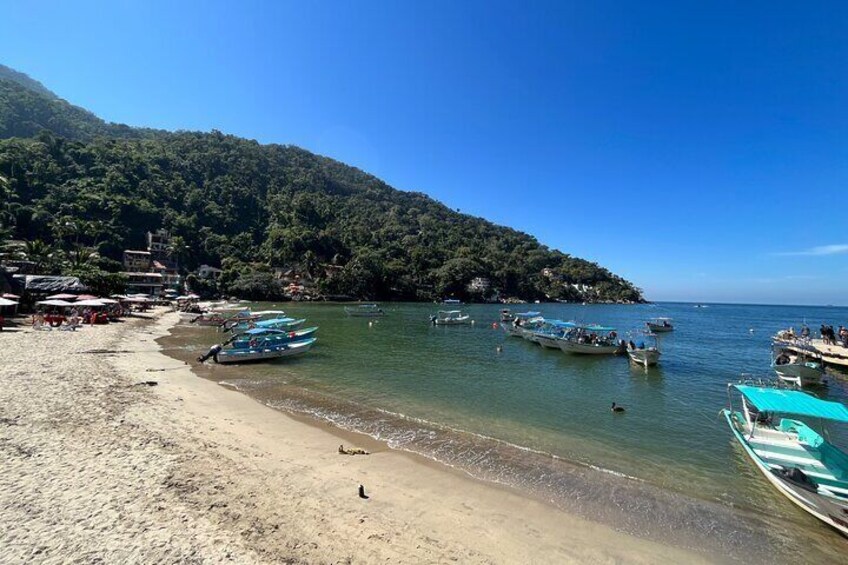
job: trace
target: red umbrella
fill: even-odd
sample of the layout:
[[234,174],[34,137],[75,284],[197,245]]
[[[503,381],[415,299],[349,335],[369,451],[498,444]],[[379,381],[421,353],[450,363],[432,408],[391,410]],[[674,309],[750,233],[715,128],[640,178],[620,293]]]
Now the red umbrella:
[[48,296],[47,299],[52,300],[72,300],[78,297],[76,295],[61,293],[60,294],[52,295],[53,296]]

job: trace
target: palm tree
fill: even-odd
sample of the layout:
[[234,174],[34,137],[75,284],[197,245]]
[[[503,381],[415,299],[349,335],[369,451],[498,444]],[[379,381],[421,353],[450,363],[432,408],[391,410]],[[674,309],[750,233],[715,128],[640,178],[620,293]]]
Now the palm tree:
[[66,269],[76,272],[93,266],[95,261],[100,257],[94,247],[80,246],[76,246],[65,254],[65,265]]
[[22,253],[26,260],[33,262],[36,274],[43,274],[53,262],[55,258],[56,250],[52,245],[40,240],[34,240],[26,242],[23,248]]

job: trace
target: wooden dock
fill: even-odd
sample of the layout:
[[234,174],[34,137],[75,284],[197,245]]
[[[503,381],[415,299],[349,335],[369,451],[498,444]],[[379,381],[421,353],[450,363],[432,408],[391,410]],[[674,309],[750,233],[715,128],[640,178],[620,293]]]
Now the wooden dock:
[[[822,339],[812,339],[808,343],[822,355],[822,359],[826,365],[830,365],[848,369],[848,349],[839,345],[826,345]],[[793,345],[789,344],[789,348],[798,351]]]

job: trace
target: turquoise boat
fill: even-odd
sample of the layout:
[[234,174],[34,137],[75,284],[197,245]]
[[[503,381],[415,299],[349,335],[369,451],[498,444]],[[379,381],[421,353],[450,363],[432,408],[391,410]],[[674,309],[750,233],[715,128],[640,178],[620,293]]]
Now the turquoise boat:
[[228,328],[229,330],[234,332],[243,331],[256,328],[267,329],[276,329],[290,331],[299,328],[307,319],[281,318],[273,318],[264,320],[251,320],[240,322]]
[[568,331],[577,326],[572,322],[567,322],[560,320],[544,320],[540,328],[534,332],[531,341],[538,343],[545,348],[560,349],[559,340],[562,340]]
[[260,345],[255,347],[220,349],[213,353],[210,351],[211,355],[217,363],[222,364],[245,363],[249,362],[266,361],[301,355],[307,353],[318,339],[313,337],[298,341],[264,346]]
[[741,396],[741,411],[734,411],[731,398],[729,408],[722,411],[736,439],[759,470],[773,486],[793,503],[848,537],[848,456],[799,418],[810,418],[835,422],[848,423],[848,409],[842,403],[825,401],[801,391],[767,387],[732,384],[728,386],[728,395],[734,388]]
[[244,349],[263,346],[273,345],[298,341],[312,337],[314,333],[318,331],[318,326],[289,331],[276,329],[260,328],[255,328],[234,336],[222,345],[226,346],[231,344],[233,349]]

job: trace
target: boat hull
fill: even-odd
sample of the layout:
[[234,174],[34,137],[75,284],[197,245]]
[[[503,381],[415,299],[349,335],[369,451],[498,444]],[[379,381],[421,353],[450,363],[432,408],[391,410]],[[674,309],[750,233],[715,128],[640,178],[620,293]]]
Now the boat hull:
[[[319,327],[312,327],[281,334],[276,334],[258,338],[258,341],[262,343],[262,346],[270,346],[296,342],[311,338],[317,331]],[[232,342],[233,349],[250,349],[250,338],[247,336]]]
[[745,438],[735,420],[742,417],[726,409],[722,411],[734,436],[755,466],[774,487],[794,504],[837,530],[844,535],[848,536],[848,501],[840,502],[795,485],[772,472],[772,467],[763,460]]
[[805,363],[803,364],[797,364],[773,365],[773,368],[780,380],[801,386],[820,384],[825,372],[822,366],[818,364],[813,364]]
[[536,334],[536,343],[538,343],[544,348],[556,349],[560,349],[559,341],[563,341],[559,338],[542,334]]
[[458,319],[437,319],[434,324],[438,326],[463,325],[470,325],[471,321],[470,317],[465,317]]
[[281,358],[292,357],[303,354],[309,351],[318,338],[310,338],[303,341],[263,348],[251,349],[237,349],[221,351],[217,356],[216,361],[220,364],[230,364],[256,362],[273,360]]
[[649,330],[654,333],[665,333],[670,332],[674,330],[673,326],[664,326],[660,324],[653,324],[649,322],[646,324]]
[[602,345],[582,344],[567,340],[562,340],[558,343],[560,348],[563,352],[571,354],[590,355],[614,355],[620,353],[622,349],[620,345]]
[[629,350],[627,352],[631,362],[647,367],[657,365],[660,357],[660,353],[657,349],[643,349]]

